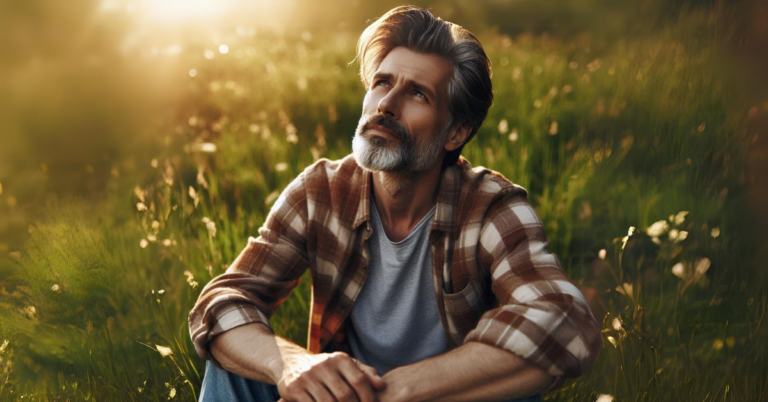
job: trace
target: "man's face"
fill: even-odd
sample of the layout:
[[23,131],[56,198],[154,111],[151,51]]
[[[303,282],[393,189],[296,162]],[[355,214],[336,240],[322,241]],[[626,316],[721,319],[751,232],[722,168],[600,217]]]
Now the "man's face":
[[448,82],[453,72],[453,67],[449,62],[436,55],[416,53],[403,47],[398,47],[389,52],[375,71],[363,103],[363,112],[353,139],[353,154],[358,164],[368,169],[377,171],[418,173],[427,169],[443,159],[445,146],[448,135]]

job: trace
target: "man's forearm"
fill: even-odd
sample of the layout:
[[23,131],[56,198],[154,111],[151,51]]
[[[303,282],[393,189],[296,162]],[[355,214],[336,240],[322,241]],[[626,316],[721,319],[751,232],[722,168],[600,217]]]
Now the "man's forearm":
[[554,379],[541,369],[528,363],[520,357],[499,348],[475,342],[471,342],[452,351],[406,366],[392,370],[383,377],[389,386],[382,400],[409,401],[457,401],[498,400],[526,397],[537,394],[548,388]]
[[248,324],[228,331],[216,337],[211,343],[211,352],[225,370],[249,379],[276,385],[283,401],[298,402],[329,400],[371,402],[375,401],[375,393],[384,389],[386,384],[373,367],[358,362],[344,352],[313,354],[291,342],[275,335],[263,324]]
[[273,334],[264,324],[256,323],[234,328],[218,336],[211,341],[211,352],[225,370],[243,377],[274,385],[279,381],[283,368],[283,359],[295,352],[300,353],[305,352],[303,348]]

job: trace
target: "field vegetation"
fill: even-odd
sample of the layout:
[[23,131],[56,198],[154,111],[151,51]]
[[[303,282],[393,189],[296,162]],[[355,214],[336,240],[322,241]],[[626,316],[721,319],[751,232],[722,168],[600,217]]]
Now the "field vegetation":
[[[364,94],[353,59],[358,30],[265,30],[232,25],[216,38],[191,38],[178,47],[135,50],[137,69],[112,65],[132,77],[147,77],[146,69],[173,57],[167,93],[124,116],[119,101],[89,108],[80,118],[103,119],[104,128],[124,120],[132,123],[104,138],[73,123],[64,147],[41,136],[8,142],[0,169],[0,400],[65,401],[197,400],[204,366],[190,342],[186,316],[204,285],[225,270],[259,228],[284,186],[318,158],[340,159],[349,153]],[[723,65],[734,30],[725,4],[679,10],[648,30],[612,37],[584,32],[565,37],[534,31],[510,33],[498,28],[478,31],[493,64],[495,102],[483,127],[463,153],[473,165],[489,167],[530,191],[530,200],[544,221],[552,250],[585,294],[603,328],[604,347],[591,372],[544,398],[553,401],[768,401],[768,336],[763,321],[768,305],[765,276],[755,259],[757,230],[748,201],[747,155],[755,136],[745,128],[750,120],[767,112],[766,106],[750,104]],[[305,345],[311,281],[308,275],[271,320],[279,334]],[[7,130],[23,137],[29,128],[58,134],[47,122],[50,105],[40,104],[45,113],[25,115]],[[111,90],[139,97],[147,94],[126,85]]]

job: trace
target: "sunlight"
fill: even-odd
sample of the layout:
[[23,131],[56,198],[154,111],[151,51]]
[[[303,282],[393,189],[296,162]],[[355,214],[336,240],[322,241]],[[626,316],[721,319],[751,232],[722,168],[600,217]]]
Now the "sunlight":
[[201,0],[141,0],[138,5],[138,13],[148,18],[167,21],[172,20],[181,21],[179,20],[195,19],[203,17],[208,18],[219,16],[227,11],[231,5],[231,1]]

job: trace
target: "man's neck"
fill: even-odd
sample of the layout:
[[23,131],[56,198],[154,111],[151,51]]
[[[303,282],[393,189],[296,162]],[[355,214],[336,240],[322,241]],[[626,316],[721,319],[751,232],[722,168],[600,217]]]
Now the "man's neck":
[[432,168],[417,174],[407,174],[383,172],[373,172],[373,194],[378,212],[388,238],[393,241],[399,241],[406,237],[410,232],[432,208],[436,203],[441,171],[441,164],[437,163]]

